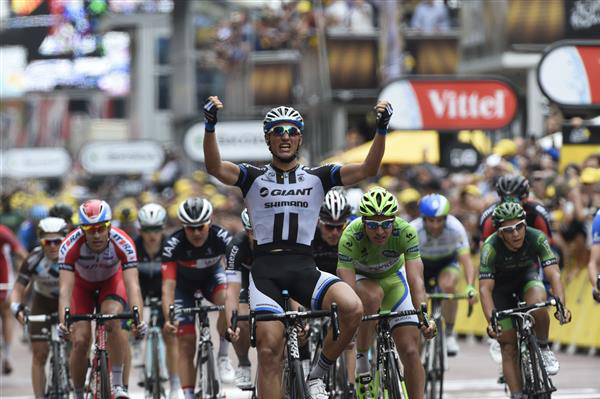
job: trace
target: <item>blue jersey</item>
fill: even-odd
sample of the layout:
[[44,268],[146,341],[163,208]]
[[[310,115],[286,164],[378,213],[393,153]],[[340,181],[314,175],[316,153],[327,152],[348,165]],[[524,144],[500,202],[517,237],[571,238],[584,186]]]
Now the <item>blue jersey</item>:
[[596,214],[593,220],[592,229],[592,244],[600,244],[600,209],[599,209]]

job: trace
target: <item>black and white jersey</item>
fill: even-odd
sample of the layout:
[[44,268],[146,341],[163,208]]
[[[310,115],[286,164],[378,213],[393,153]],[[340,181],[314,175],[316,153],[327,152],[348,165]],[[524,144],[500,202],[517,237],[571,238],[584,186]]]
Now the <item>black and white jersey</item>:
[[236,186],[240,187],[252,222],[253,230],[257,244],[256,252],[269,253],[283,251],[310,253],[310,247],[317,225],[320,208],[326,192],[333,187],[342,185],[339,165],[328,165],[312,168],[300,165],[289,171],[283,171],[270,164],[263,167],[256,167],[245,164],[240,164],[240,173]]
[[245,231],[243,231],[236,233],[228,245],[226,251],[226,274],[228,282],[242,283],[242,274],[246,271],[250,270],[253,262],[253,255],[250,240]]
[[21,266],[17,277],[17,281],[26,287],[33,280],[33,290],[42,296],[54,299],[58,298],[59,294],[59,269],[58,262],[53,262],[49,259],[45,257],[42,248],[37,246],[26,259]]
[[314,260],[319,270],[327,272],[331,274],[336,275],[338,256],[338,245],[330,245],[323,239],[319,229],[317,229],[312,244]]

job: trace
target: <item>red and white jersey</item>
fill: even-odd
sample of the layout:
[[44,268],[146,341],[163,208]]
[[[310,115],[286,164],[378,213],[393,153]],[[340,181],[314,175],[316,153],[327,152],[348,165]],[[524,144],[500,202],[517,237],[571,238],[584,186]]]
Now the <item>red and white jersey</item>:
[[83,231],[79,228],[70,233],[63,242],[60,248],[58,264],[61,270],[75,271],[76,275],[85,280],[91,282],[97,282],[106,280],[110,278],[118,272],[120,266],[124,269],[137,267],[137,255],[134,241],[122,230],[118,228],[112,227],[109,234],[109,242],[106,248],[100,253],[93,252],[87,245]]

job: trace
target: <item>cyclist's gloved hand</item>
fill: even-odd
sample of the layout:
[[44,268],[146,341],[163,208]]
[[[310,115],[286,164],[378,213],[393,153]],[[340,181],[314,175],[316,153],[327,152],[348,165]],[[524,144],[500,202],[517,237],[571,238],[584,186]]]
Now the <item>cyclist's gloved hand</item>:
[[555,318],[561,322],[561,324],[566,324],[570,322],[571,320],[571,312],[565,307],[563,307],[562,318],[563,320],[561,321],[561,316],[557,310],[554,314]]
[[168,334],[174,335],[177,333],[178,327],[178,321],[170,322],[172,321],[166,320],[164,326],[164,331]]
[[593,288],[592,295],[595,301],[600,303],[600,290]]
[[212,96],[207,98],[203,108],[205,121],[205,129],[210,132],[214,132],[217,121],[217,115],[218,109],[223,108],[223,105],[217,96]]
[[487,333],[490,338],[495,339],[499,335],[500,331],[500,326],[498,326],[498,328],[499,330],[497,334],[496,332],[491,324],[488,324],[487,329]]
[[230,342],[235,343],[239,340],[240,336],[240,329],[238,326],[234,332],[231,327],[232,326],[228,327],[224,338]]
[[470,284],[466,286],[465,293],[466,296],[470,297],[468,300],[469,304],[475,304],[477,301],[477,291],[473,285]]
[[375,107],[377,114],[376,120],[377,132],[380,134],[386,134],[391,117],[393,113],[393,109],[390,103],[386,101],[379,101]]
[[135,337],[137,340],[141,340],[147,335],[148,327],[147,323],[146,322],[142,320],[135,327]]
[[68,340],[70,336],[70,332],[68,328],[62,323],[60,323],[58,327],[58,334],[60,339],[64,340]]
[[24,316],[30,311],[28,309],[24,304],[20,303],[14,303],[14,302],[10,304],[10,308],[15,318],[22,324],[26,323],[25,322]]

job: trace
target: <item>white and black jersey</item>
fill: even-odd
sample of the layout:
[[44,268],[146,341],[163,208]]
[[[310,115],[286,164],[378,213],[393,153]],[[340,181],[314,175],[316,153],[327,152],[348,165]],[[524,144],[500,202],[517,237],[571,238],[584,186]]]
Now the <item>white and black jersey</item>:
[[30,254],[21,266],[16,281],[27,287],[30,281],[33,281],[33,289],[36,293],[48,298],[57,299],[59,295],[59,267],[57,262],[53,262],[45,256],[42,248],[37,246]]
[[257,167],[245,164],[239,164],[240,174],[236,184],[242,191],[251,220],[255,237],[257,244],[256,251],[262,253],[270,253],[282,251],[301,253],[310,253],[310,247],[317,225],[320,208],[327,191],[333,187],[342,185],[339,165],[328,165],[312,168],[300,165],[290,171],[283,171],[270,164],[263,167]]

